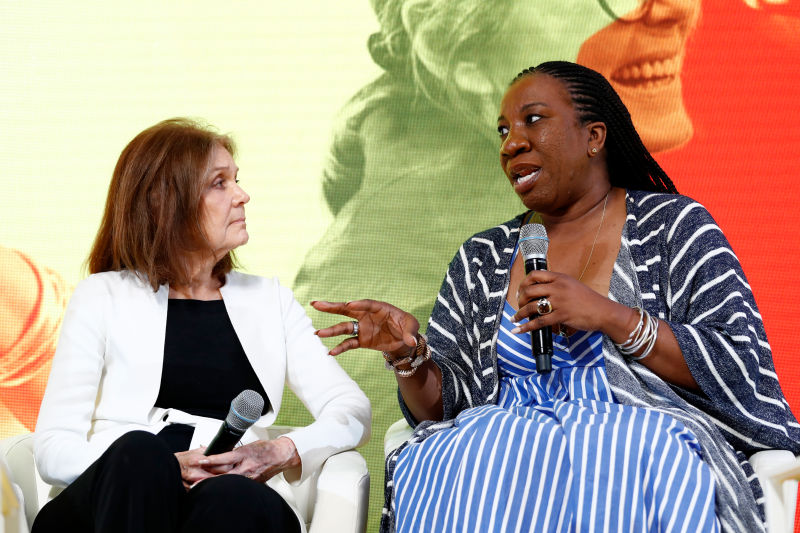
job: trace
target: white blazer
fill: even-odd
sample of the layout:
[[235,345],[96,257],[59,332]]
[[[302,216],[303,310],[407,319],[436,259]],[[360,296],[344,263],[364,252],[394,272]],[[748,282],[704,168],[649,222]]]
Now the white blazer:
[[[122,434],[136,429],[156,433],[173,420],[210,428],[212,436],[221,422],[154,407],[159,392],[162,369],[169,288],[162,285],[156,293],[129,271],[94,274],[78,284],[68,305],[34,436],[34,453],[37,467],[44,481],[62,487],[72,482]],[[310,320],[291,292],[273,279],[231,272],[221,290],[226,310],[244,350],[270,401],[270,409],[254,426],[254,434],[273,423],[280,409],[284,383],[298,396],[316,420],[310,425],[284,435],[293,440],[302,463],[301,468],[283,473],[290,482],[299,482],[318,469],[330,455],[363,444],[370,435],[371,412],[368,398],[328,353],[314,331]]]

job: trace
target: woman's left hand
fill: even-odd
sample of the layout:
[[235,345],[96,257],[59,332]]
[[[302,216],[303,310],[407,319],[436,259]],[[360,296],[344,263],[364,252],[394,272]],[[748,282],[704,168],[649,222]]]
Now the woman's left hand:
[[[641,316],[637,310],[609,299],[568,275],[547,271],[534,271],[527,275],[520,284],[518,293],[519,310],[511,319],[516,323],[527,317],[535,316],[538,312],[538,303],[541,298],[548,298],[552,312],[537,317],[518,327],[513,332],[528,332],[548,326],[564,325],[576,330],[589,331],[601,331],[617,344],[625,342],[636,328]],[[657,339],[650,355],[640,362],[668,382],[690,389],[697,389],[698,385],[691,373],[675,336],[668,324],[659,320]]]
[[199,463],[206,470],[214,474],[238,474],[262,483],[283,471],[300,465],[301,461],[293,441],[285,436],[272,440],[261,440],[238,447],[229,452],[208,456]]
[[517,332],[527,332],[547,326],[564,325],[576,330],[608,332],[609,320],[616,310],[613,302],[570,276],[560,273],[542,270],[529,273],[520,284],[517,294],[519,310],[511,319],[516,323],[523,319],[536,315],[539,299],[548,298],[552,309],[550,313],[541,315],[520,326]]

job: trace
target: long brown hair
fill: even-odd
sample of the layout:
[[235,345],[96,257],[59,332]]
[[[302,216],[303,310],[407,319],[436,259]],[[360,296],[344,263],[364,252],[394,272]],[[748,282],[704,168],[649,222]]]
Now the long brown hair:
[[[122,151],[112,175],[102,221],[87,261],[89,273],[129,270],[151,285],[155,292],[163,284],[188,284],[190,274],[187,260],[189,253],[207,251],[212,253],[202,229],[201,203],[212,150],[218,144],[234,155],[236,149],[231,138],[213,131],[210,127],[185,118],[176,118],[163,121],[139,133]],[[230,252],[215,264],[212,274],[223,282],[227,273],[236,266],[235,256]]]

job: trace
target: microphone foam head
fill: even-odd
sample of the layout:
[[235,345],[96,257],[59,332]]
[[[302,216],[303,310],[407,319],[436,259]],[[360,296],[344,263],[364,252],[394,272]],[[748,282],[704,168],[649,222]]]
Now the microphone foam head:
[[233,399],[226,421],[232,427],[244,432],[260,418],[264,407],[264,398],[258,393],[251,390],[244,390]]
[[536,223],[530,223],[522,226],[520,230],[519,247],[524,259],[535,257],[545,258],[547,253],[549,242],[545,228],[542,224]]

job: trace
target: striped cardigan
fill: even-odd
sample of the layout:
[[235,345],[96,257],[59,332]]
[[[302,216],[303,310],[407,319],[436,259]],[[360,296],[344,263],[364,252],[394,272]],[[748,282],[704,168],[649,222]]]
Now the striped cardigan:
[[[745,456],[764,449],[787,449],[800,454],[800,429],[779,386],[760,314],[739,262],[707,210],[686,196],[628,191],[626,200],[627,216],[622,244],[635,268],[634,280],[615,264],[610,293],[613,299],[616,285],[625,284],[639,299],[620,303],[641,306],[670,325],[701,391],[689,391],[667,384],[642,364],[626,361],[607,337],[603,340],[607,375],[618,403],[660,410],[681,421],[698,436],[705,459],[714,472],[717,489],[716,505],[723,531],[763,531],[762,514],[757,502],[763,496]],[[435,363],[441,368],[444,422],[425,421],[418,425],[409,443],[419,441],[441,429],[452,426],[453,420],[462,410],[497,401],[498,389],[496,338],[508,285],[510,264],[523,214],[510,221],[473,236],[460,247],[448,270],[426,330]],[[394,529],[392,490],[394,465],[402,446],[386,458],[386,503],[380,530],[387,532]],[[417,424],[400,398],[401,408],[411,425]]]

